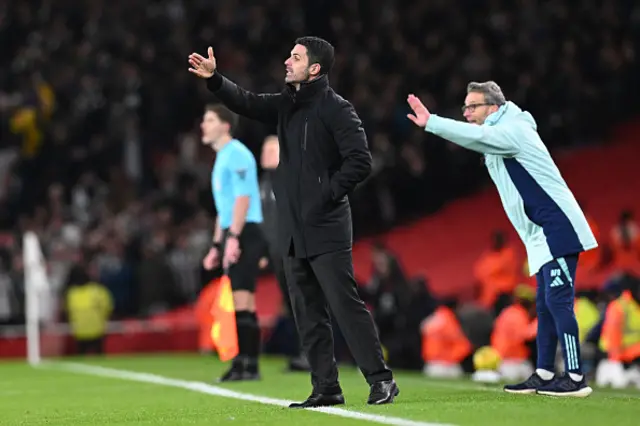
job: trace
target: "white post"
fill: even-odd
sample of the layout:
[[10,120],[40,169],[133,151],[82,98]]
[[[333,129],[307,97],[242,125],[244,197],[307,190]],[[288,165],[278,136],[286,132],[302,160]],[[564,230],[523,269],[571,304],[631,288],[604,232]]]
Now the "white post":
[[26,311],[26,327],[27,357],[29,364],[34,365],[39,364],[41,360],[40,355],[40,341],[39,318],[38,300],[39,296],[38,291],[32,280],[27,279],[25,281]]
[[28,231],[23,238],[23,255],[25,279],[26,317],[27,339],[27,357],[29,364],[34,365],[39,364],[41,360],[40,341],[40,327],[41,307],[39,301],[42,290],[48,288],[48,283],[44,261],[39,242],[35,233]]

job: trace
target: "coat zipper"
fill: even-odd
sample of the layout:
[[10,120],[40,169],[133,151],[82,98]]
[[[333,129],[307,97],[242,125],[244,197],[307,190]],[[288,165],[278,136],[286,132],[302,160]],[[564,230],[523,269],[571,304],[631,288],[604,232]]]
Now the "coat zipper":
[[[299,212],[299,218],[301,226],[301,233],[305,254],[307,254],[307,250],[305,234],[304,230],[305,226],[304,220],[302,216],[302,198],[301,179],[298,179],[298,190]],[[300,157],[300,173],[304,172],[303,171],[304,161],[304,156],[306,152],[307,144],[308,117],[305,117],[304,129],[302,147],[303,151]]]
[[[307,144],[307,136],[308,122],[308,118],[305,118],[304,134],[303,139],[303,144],[302,146],[304,151],[306,152]],[[318,176],[318,181],[321,185],[321,178],[322,177]]]
[[303,141],[303,150],[306,151],[307,145],[307,136],[308,122],[308,118],[305,118],[304,134]]

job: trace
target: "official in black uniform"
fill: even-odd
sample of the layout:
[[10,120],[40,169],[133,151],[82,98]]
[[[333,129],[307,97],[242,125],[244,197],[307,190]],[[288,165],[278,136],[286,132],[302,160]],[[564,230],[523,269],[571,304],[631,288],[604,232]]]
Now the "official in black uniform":
[[285,256],[285,268],[296,321],[305,352],[311,365],[313,392],[307,400],[291,405],[295,408],[344,404],[344,399],[338,379],[338,371],[333,351],[333,339],[328,308],[332,311],[359,367],[370,386],[369,404],[391,403],[399,391],[391,372],[384,361],[380,343],[372,318],[358,293],[353,271],[352,252],[352,222],[348,194],[370,174],[372,161],[362,123],[351,104],[332,90],[327,77],[334,60],[334,47],[326,41],[315,37],[298,38],[285,64],[287,85],[280,93],[256,94],[243,89],[217,72],[213,49],[209,48],[207,58],[195,53],[189,56],[190,72],[207,80],[207,85],[217,98],[236,113],[277,127],[280,150],[280,161],[275,173],[275,194],[278,213],[278,240],[281,253]]
[[[268,260],[276,276],[283,298],[283,304],[289,319],[293,321],[293,313],[284,268],[283,257],[277,247],[277,228],[278,224],[277,211],[273,186],[273,177],[279,162],[279,145],[277,136],[271,135],[263,141],[261,156],[261,165],[263,172],[260,181],[260,191],[262,204],[263,218],[262,226],[267,246]],[[307,358],[300,353],[300,344],[298,334],[295,333],[294,353],[289,357],[288,369],[292,371],[309,371],[310,367]]]

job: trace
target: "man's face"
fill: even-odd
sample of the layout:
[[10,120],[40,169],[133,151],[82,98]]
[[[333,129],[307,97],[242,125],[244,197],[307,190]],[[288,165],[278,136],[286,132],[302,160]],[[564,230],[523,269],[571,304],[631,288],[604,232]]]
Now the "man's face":
[[498,110],[498,105],[486,105],[485,97],[483,93],[471,92],[466,95],[463,111],[463,114],[468,122],[480,125],[484,123],[485,119],[492,113]]
[[382,251],[374,250],[372,254],[372,260],[375,268],[378,273],[385,276],[389,273],[389,259],[387,255]]
[[262,147],[261,160],[261,166],[266,169],[273,169],[277,168],[279,161],[279,146],[278,139],[274,137],[269,137],[265,142]]
[[202,144],[213,146],[217,141],[220,137],[228,131],[228,125],[220,120],[218,116],[215,112],[211,111],[206,111],[203,117],[201,125],[202,135]]
[[309,60],[306,47],[298,44],[296,44],[293,49],[289,58],[285,62],[286,71],[285,82],[288,83],[301,83],[310,80],[318,74],[320,70],[319,64],[313,64],[309,67]]

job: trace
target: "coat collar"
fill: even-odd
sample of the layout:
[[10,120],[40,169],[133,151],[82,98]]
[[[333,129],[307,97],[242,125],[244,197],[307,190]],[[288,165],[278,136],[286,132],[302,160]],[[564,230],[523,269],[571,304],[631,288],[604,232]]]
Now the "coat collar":
[[313,80],[301,83],[300,89],[296,91],[295,87],[289,83],[286,86],[287,91],[295,103],[305,103],[311,101],[317,94],[321,92],[329,86],[328,76],[324,74]]

